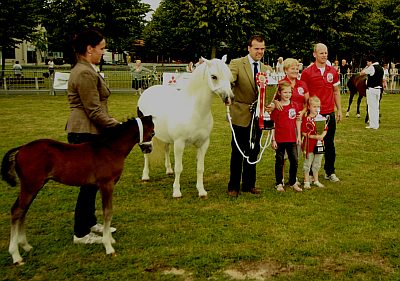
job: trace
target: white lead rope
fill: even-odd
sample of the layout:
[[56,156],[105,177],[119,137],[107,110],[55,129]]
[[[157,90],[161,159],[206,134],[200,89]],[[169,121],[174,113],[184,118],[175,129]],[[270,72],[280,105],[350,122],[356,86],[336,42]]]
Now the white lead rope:
[[[262,156],[266,148],[271,145],[272,138],[272,134],[271,131],[268,132],[265,143],[263,146],[261,141],[264,133],[264,129],[260,138],[260,148],[262,148],[261,152],[258,159],[256,161],[252,162],[249,160],[249,156],[246,156],[242,150],[237,142],[236,136],[234,131],[231,119],[230,111],[229,106],[226,106],[227,110],[227,116],[230,126],[235,143],[238,149],[242,156],[246,159],[249,164],[257,164],[262,158]],[[250,136],[251,138],[251,133]]]

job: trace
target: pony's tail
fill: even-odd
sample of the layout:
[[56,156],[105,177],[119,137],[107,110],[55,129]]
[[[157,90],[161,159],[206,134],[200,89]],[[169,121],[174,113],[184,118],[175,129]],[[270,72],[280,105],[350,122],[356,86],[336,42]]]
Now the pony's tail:
[[16,155],[19,151],[20,147],[18,147],[10,150],[5,154],[2,161],[1,170],[2,179],[7,182],[10,186],[14,187],[18,184],[17,183],[16,164],[15,157]]

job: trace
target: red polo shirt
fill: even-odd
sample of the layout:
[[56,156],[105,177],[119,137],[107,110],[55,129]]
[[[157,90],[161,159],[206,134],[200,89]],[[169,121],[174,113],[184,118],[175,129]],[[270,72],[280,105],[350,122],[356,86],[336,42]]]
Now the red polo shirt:
[[326,65],[324,73],[322,75],[320,69],[317,68],[316,64],[313,65],[303,70],[301,76],[301,80],[307,84],[309,92],[309,96],[316,96],[320,98],[321,104],[321,114],[328,114],[334,112],[335,108],[334,95],[334,87],[339,85],[340,83],[339,77],[337,71],[333,67]]

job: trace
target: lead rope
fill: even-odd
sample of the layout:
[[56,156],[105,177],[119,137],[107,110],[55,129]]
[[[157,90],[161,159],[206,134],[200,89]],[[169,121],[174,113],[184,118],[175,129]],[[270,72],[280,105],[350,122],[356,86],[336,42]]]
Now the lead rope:
[[[241,154],[247,161],[250,165],[256,164],[261,161],[262,157],[263,154],[266,148],[271,145],[272,138],[272,134],[270,130],[268,131],[264,145],[262,145],[262,140],[264,133],[264,129],[260,138],[260,144],[261,152],[258,159],[256,161],[252,162],[249,160],[249,156],[246,156],[242,150],[241,149],[237,142],[236,136],[233,127],[230,113],[230,109],[229,106],[226,106],[227,112],[227,118],[229,122],[233,137],[236,146]],[[253,119],[252,117],[252,121],[253,123]],[[251,134],[250,132],[250,136],[251,138]]]

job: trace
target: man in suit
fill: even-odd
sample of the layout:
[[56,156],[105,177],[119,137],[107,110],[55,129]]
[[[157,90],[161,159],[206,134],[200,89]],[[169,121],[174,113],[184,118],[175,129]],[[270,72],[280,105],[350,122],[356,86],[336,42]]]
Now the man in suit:
[[[249,158],[250,163],[256,161],[260,148],[259,141],[261,137],[261,131],[256,125],[255,143],[254,148],[250,148],[250,139],[252,114],[249,107],[257,100],[258,94],[258,88],[255,81],[255,75],[259,72],[265,72],[268,68],[261,62],[265,49],[265,39],[260,35],[253,35],[248,42],[248,55],[244,57],[232,60],[229,66],[234,79],[233,86],[233,90],[235,97],[235,101],[230,107],[230,111],[232,120],[233,130],[240,148]],[[236,197],[239,195],[241,182],[242,184],[242,192],[248,192],[252,194],[260,194],[260,190],[255,187],[256,177],[256,165],[248,163],[244,158],[236,145],[233,134],[231,144],[232,149],[230,165],[230,178],[227,192],[229,196]]]

